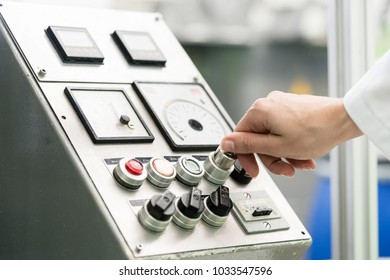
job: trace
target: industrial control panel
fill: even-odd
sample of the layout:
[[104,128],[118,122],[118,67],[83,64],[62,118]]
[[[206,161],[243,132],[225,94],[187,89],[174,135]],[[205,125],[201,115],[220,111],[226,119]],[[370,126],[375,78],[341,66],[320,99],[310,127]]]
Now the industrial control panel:
[[241,166],[235,155],[218,149],[221,138],[234,130],[235,125],[222,105],[166,24],[161,14],[81,8],[19,4],[4,2],[0,7],[0,57],[3,69],[0,78],[0,109],[4,114],[0,121],[6,132],[3,142],[2,171],[0,190],[4,194],[0,200],[0,220],[7,225],[0,237],[0,258],[66,258],[175,259],[220,258],[294,259],[301,258],[312,242],[310,236],[260,162],[260,176],[252,179]]

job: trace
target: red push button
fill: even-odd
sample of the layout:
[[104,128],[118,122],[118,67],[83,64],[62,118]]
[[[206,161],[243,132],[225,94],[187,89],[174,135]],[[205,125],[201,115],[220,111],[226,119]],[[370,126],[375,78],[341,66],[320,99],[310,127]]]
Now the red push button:
[[125,163],[125,167],[127,171],[131,174],[136,175],[141,175],[143,171],[143,164],[139,161],[135,159],[131,159]]
[[172,164],[171,166],[170,162],[164,159],[163,159],[157,158],[159,159],[155,159],[152,163],[154,169],[161,175],[168,177],[172,176],[174,174],[174,170]]

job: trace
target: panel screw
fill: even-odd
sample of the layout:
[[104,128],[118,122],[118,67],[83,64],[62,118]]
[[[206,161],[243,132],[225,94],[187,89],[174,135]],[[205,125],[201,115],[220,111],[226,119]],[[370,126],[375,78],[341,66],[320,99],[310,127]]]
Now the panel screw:
[[38,76],[42,78],[46,76],[47,73],[45,69],[39,69],[38,74]]
[[264,227],[268,229],[272,228],[271,227],[271,224],[267,222],[263,222]]
[[142,244],[137,244],[135,249],[138,254],[142,249],[143,248]]

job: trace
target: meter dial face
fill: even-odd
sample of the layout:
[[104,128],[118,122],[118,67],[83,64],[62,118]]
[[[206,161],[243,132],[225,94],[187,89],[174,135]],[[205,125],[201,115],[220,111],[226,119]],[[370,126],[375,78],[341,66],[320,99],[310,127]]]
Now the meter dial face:
[[138,113],[130,100],[122,89],[108,89],[86,88],[72,88],[66,87],[65,93],[94,143],[129,143],[133,142],[138,143],[147,142],[151,142],[155,139]]
[[197,104],[183,100],[177,100],[171,103],[170,102],[166,108],[166,115],[167,121],[174,133],[183,141],[195,142],[196,140],[199,144],[202,140],[204,144],[213,143],[221,139],[226,133],[226,132],[219,120],[214,117],[211,113]]
[[215,150],[224,136],[232,131],[232,127],[229,123],[213,100],[201,84],[193,83],[175,83],[153,82],[135,82],[133,86],[162,133],[172,150],[177,151],[206,151]]

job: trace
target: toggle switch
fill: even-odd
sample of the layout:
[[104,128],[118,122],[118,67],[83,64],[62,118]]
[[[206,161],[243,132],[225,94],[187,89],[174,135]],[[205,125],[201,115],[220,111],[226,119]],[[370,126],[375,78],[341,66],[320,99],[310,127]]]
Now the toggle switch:
[[210,153],[207,159],[205,160],[204,165],[205,172],[204,177],[209,181],[217,185],[221,185],[225,183],[230,175],[234,169],[234,164],[237,158],[237,156],[233,153],[228,152],[224,152],[219,148],[214,152]]
[[173,217],[173,222],[180,227],[187,230],[192,230],[197,224],[201,218],[201,216],[205,208],[204,203],[202,199],[202,192],[200,189],[193,187],[189,192],[184,194],[177,200],[176,207],[176,211]]
[[258,206],[253,210],[252,215],[254,217],[264,216],[268,216],[272,213],[273,209],[265,205],[262,205]]
[[167,160],[163,158],[152,158],[148,164],[146,168],[148,173],[147,178],[152,184],[160,188],[168,188],[174,179],[176,175],[176,171],[172,164]]
[[166,228],[170,222],[175,211],[175,205],[174,201],[176,196],[171,192],[168,191],[161,195],[155,195],[149,200],[145,203],[138,213],[138,218],[141,224],[146,228],[154,232],[163,232]]
[[124,187],[131,190],[135,190],[139,189],[142,184],[147,176],[147,172],[143,165],[139,160],[132,158],[122,158],[119,162],[113,171],[114,178]]
[[228,215],[233,207],[233,203],[229,195],[229,189],[224,186],[219,186],[216,190],[209,195],[205,200],[205,209],[202,216],[202,220],[211,226],[215,227],[219,227],[223,225],[227,219]]
[[176,177],[179,181],[186,185],[190,186],[194,186],[198,185],[202,178],[204,174],[204,169],[202,165],[198,160],[193,157],[189,156],[181,156],[177,162],[175,166],[177,174]]

